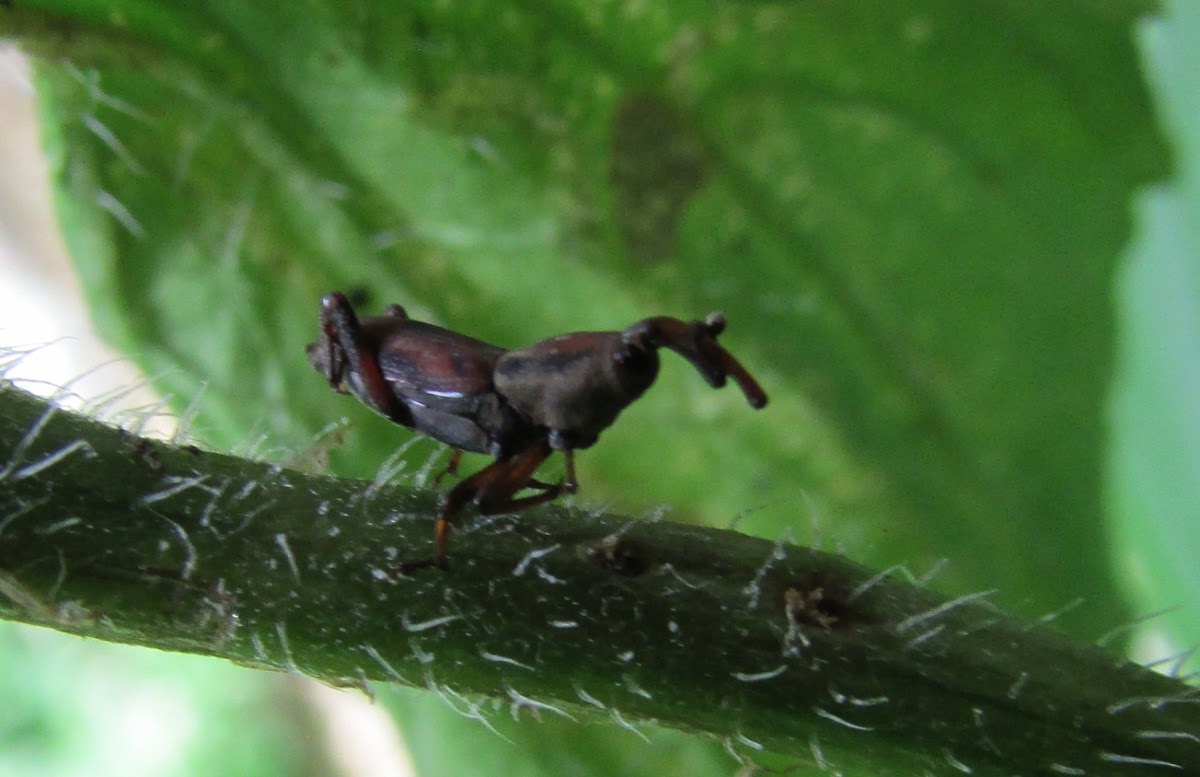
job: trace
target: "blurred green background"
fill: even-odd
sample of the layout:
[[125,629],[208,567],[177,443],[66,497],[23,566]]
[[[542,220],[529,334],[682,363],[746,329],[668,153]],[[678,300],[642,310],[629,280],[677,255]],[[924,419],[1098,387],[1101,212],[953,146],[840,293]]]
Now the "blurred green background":
[[[880,569],[901,565],[950,595],[993,589],[1002,607],[1092,641],[1115,631],[1118,650],[1134,617],[1173,607],[1136,634],[1154,659],[1197,643],[1199,419],[1194,402],[1200,380],[1198,78],[1198,7],[1178,2],[1151,24],[1152,2],[902,2],[454,3],[308,2],[290,5],[59,0],[0,10],[0,23],[30,56],[57,220],[101,335],[140,366],[204,445],[284,460],[343,415],[352,423],[330,469],[366,478],[409,436],[328,389],[302,358],[316,331],[316,300],[333,288],[359,296],[368,312],[398,301],[412,314],[511,348],[574,329],[618,329],[646,315],[727,313],[725,342],[764,383],[772,405],[754,414],[734,390],[714,392],[669,356],[658,385],[580,458],[581,502],[819,545]],[[327,773],[321,729],[292,681],[206,661],[149,654],[4,628],[7,697],[22,700],[0,749],[55,774],[71,774],[119,714],[74,719],[59,712],[85,698],[189,697],[170,766],[155,763],[146,774],[264,774]],[[718,744],[642,727],[653,745],[615,723],[512,722],[504,704],[486,716],[511,743],[487,731],[465,701],[400,690],[384,693],[423,774],[731,773],[738,767]],[[439,449],[422,441],[407,453],[410,473]]]

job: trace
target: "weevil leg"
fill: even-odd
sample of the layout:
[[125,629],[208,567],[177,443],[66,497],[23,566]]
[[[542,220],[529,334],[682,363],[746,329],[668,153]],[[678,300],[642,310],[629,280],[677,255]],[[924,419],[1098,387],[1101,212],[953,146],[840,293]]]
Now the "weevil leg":
[[449,491],[444,498],[435,527],[436,552],[433,558],[423,561],[406,563],[401,566],[401,574],[407,574],[418,569],[434,566],[444,569],[448,568],[448,544],[452,519],[468,505],[474,503],[482,516],[517,511],[556,499],[564,490],[563,484],[546,486],[539,494],[513,499],[512,495],[531,485],[533,473],[552,452],[548,444],[542,439],[510,457],[498,460],[462,481]]
[[[507,472],[501,485],[480,493],[475,498],[479,513],[485,515],[513,512],[550,501],[565,493],[574,493],[577,489],[573,453],[570,449],[562,451],[566,460],[566,477],[561,483],[549,484],[532,478],[532,474],[553,451],[540,442],[508,460],[514,464]],[[525,488],[540,490],[542,493],[514,499],[512,495]],[[526,462],[522,459],[532,451],[536,451]]]
[[322,299],[320,321],[329,359],[327,378],[334,389],[345,394],[345,382],[347,374],[357,376],[374,408],[396,423],[410,427],[414,425],[410,412],[396,397],[387,382],[378,361],[376,350],[364,343],[358,318],[344,293],[334,292]]
[[558,429],[550,429],[548,436],[548,440],[552,449],[562,452],[565,459],[565,477],[560,486],[565,493],[573,494],[577,492],[577,484],[574,461],[574,449],[571,445],[569,435]]
[[442,479],[446,476],[456,477],[458,474],[458,470],[463,454],[463,449],[453,448],[450,458],[446,466],[432,481],[432,487],[436,488]]
[[561,485],[564,492],[570,494],[576,493],[578,489],[578,485],[576,477],[574,458],[574,454],[572,449],[567,449],[562,451],[565,459],[565,464],[566,470],[565,479]]
[[562,494],[565,490],[563,484],[555,484],[548,487],[540,493],[514,499],[506,499],[501,501],[491,502],[479,508],[480,515],[490,515],[516,512],[526,508],[552,501]]

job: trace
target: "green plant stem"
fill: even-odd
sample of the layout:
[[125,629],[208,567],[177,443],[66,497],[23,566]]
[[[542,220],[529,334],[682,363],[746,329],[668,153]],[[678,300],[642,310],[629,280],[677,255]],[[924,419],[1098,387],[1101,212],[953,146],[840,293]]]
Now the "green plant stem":
[[747,752],[759,747],[875,774],[956,774],[960,764],[979,774],[1151,774],[1169,770],[1158,762],[1200,771],[1200,722],[1194,689],[1038,626],[1013,621],[988,606],[983,595],[951,601],[826,553],[724,531],[550,507],[513,516],[464,518],[452,540],[452,569],[398,577],[398,563],[430,553],[436,497],[431,491],[310,475],[273,465],[138,438],[46,403],[12,386],[0,386],[0,616],[113,641],[224,657],[243,664],[310,675],[332,683],[394,682],[425,686],[476,712],[478,695],[575,716],[582,710],[713,733]]

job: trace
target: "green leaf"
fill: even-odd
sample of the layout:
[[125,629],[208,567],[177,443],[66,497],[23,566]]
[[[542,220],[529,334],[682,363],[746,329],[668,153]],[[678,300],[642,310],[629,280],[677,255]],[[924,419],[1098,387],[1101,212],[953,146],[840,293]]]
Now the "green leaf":
[[[48,149],[56,165],[60,217],[99,322],[184,407],[204,388],[195,431],[216,446],[301,446],[331,421],[349,414],[355,426],[332,464],[342,474],[369,475],[408,436],[330,390],[304,361],[303,345],[315,338],[316,300],[330,289],[366,291],[370,310],[397,301],[414,314],[513,348],[565,331],[618,328],[656,312],[691,317],[722,308],[731,322],[724,341],[765,382],[772,405],[755,415],[732,390],[715,394],[678,363],[580,459],[581,504],[670,505],[670,519],[730,524],[767,536],[827,541],[867,564],[925,570],[950,560],[933,584],[954,594],[996,588],[1002,605],[1036,617],[1087,600],[1058,623],[1091,638],[1128,617],[1111,579],[1101,497],[1105,395],[1113,353],[1109,299],[1113,266],[1129,232],[1128,197],[1165,167],[1128,31],[1149,2],[1027,4],[1015,1],[580,3],[313,2],[286,14],[264,4],[34,1],[7,15],[37,61]],[[422,443],[406,454],[411,469],[437,448]]]
[[1145,191],[1138,199],[1138,233],[1119,276],[1118,297],[1121,336],[1117,377],[1112,401],[1113,441],[1110,457],[1114,561],[1138,604],[1148,612],[1167,609],[1151,626],[1164,629],[1179,651],[1200,643],[1200,568],[1195,557],[1200,545],[1200,452],[1200,420],[1196,399],[1200,394],[1200,224],[1200,108],[1196,95],[1200,82],[1200,56],[1192,43],[1200,36],[1200,8],[1190,3],[1170,3],[1165,15],[1141,26],[1139,37],[1165,126],[1177,155],[1177,174],[1170,184]]
[[[641,722],[635,724],[616,714],[621,722],[606,723],[578,710],[571,720],[552,712],[518,708],[510,715],[511,705],[486,703],[473,719],[467,704],[444,691],[439,694],[400,689],[380,697],[400,723],[418,773],[487,777],[557,777],[564,774],[601,777],[616,774],[645,775],[660,774],[729,775],[737,764],[720,742],[699,740],[695,736]],[[470,747],[445,747],[446,742],[470,742]],[[744,741],[728,745],[746,751]]]
[[[304,764],[322,763],[319,743],[297,735],[298,710],[289,709],[283,678],[201,658],[77,639],[39,628],[20,628],[0,622],[0,648],[6,660],[0,668],[0,692],[5,700],[6,713],[0,720],[0,776],[86,774],[99,777],[139,775],[236,774],[249,777],[296,773]],[[257,722],[248,737],[246,720]]]

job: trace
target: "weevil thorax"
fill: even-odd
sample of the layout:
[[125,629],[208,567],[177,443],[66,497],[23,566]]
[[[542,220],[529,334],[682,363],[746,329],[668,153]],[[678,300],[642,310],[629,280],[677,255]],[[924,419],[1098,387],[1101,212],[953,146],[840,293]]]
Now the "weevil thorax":
[[566,448],[586,448],[593,444],[604,429],[610,426],[624,408],[643,394],[658,376],[659,360],[655,349],[627,345],[618,332],[584,332],[559,336],[504,355],[497,364],[494,379],[496,389],[514,409],[531,423],[557,432]]

